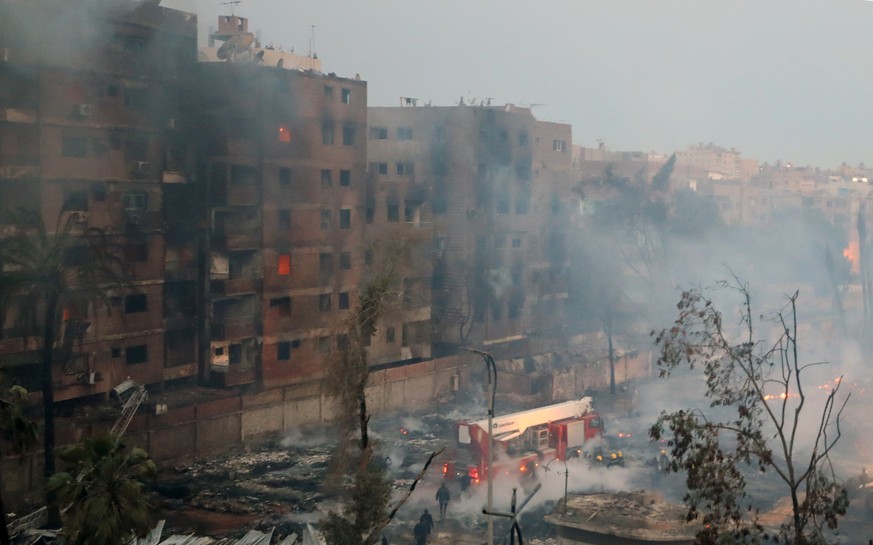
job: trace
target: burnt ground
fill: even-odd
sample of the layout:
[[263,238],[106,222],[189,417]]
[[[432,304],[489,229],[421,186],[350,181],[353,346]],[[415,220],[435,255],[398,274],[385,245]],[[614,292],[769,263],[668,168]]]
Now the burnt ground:
[[[278,536],[301,532],[306,523],[317,523],[327,512],[341,507],[329,482],[331,456],[336,439],[330,432],[310,430],[269,441],[254,450],[233,452],[211,460],[162,468],[156,488],[155,503],[160,507],[169,532],[240,538],[248,529],[268,530],[275,527]],[[563,496],[565,479],[570,493],[655,490],[671,501],[681,501],[684,491],[682,476],[657,473],[654,462],[662,445],[651,443],[646,434],[657,414],[645,409],[652,403],[647,383],[622,391],[614,402],[608,395],[595,393],[595,407],[605,416],[611,449],[623,451],[627,467],[606,469],[581,460],[552,464],[549,472],[538,472],[543,488],[534,497],[520,518],[526,544],[554,545],[553,530],[543,519]],[[375,416],[370,426],[394,481],[395,498],[407,490],[430,452],[450,445],[455,421],[464,418],[478,419],[484,416],[483,402],[433,406],[422,411]],[[451,482],[452,501],[445,521],[438,520],[430,544],[481,544],[486,533],[486,522],[480,511],[486,502],[485,486],[472,487],[465,495]],[[436,514],[434,495],[442,479],[442,460],[438,458],[385,533],[391,543],[413,543],[412,528],[425,507]],[[841,535],[836,538],[837,543],[864,543],[872,537],[873,520],[856,501],[841,524]],[[762,499],[761,506],[764,512],[784,506],[778,484],[767,478],[757,480],[753,493]],[[518,500],[523,499],[533,483],[495,483],[494,508],[508,512],[512,486],[518,487]],[[498,397],[498,414],[537,405],[534,399]],[[499,541],[507,531],[506,519],[495,521],[495,537]]]

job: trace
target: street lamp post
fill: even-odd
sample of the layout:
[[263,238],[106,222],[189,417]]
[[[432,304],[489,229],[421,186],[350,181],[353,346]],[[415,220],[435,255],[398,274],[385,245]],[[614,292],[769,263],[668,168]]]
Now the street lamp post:
[[[487,483],[487,511],[491,512],[493,508],[493,483],[492,474],[494,457],[493,452],[493,423],[494,411],[497,383],[497,374],[496,365],[492,356],[486,352],[471,348],[461,347],[465,350],[480,355],[485,362],[488,374],[488,383],[491,389],[489,402],[488,415],[488,460]],[[487,545],[493,545],[494,530],[493,523],[493,517],[489,516],[487,520]]]
[[563,472],[565,479],[564,493],[563,510],[563,514],[566,515],[567,511],[568,487],[568,482],[569,470],[565,460],[561,460],[560,458],[554,458],[548,462],[544,468],[545,471],[549,471],[549,466],[554,460],[559,460],[563,463],[565,467],[565,471]]

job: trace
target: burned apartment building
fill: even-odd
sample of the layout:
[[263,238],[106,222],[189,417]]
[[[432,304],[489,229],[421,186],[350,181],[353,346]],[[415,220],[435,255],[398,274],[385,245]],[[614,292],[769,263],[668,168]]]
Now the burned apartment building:
[[[51,232],[70,222],[75,232],[96,226],[106,233],[108,243],[129,266],[133,286],[80,309],[66,309],[86,324],[75,358],[55,371],[56,399],[62,400],[104,393],[128,377],[145,384],[196,375],[196,330],[165,320],[165,313],[192,311],[188,300],[164,289],[165,250],[162,213],[166,187],[178,181],[184,186],[187,154],[175,124],[180,115],[179,90],[196,63],[196,16],[149,3],[99,3],[1,0],[0,9],[0,235],[14,229],[8,212],[23,208],[40,213]],[[0,359],[17,364],[11,374],[27,387],[38,389],[39,373],[33,368],[36,339],[14,319],[14,311],[6,309],[0,339]]]
[[[459,345],[480,346],[503,358],[528,354],[533,350],[550,350],[560,341],[567,291],[564,279],[566,267],[565,241],[567,221],[562,215],[570,202],[571,132],[570,125],[539,122],[526,108],[459,105],[454,107],[374,107],[369,109],[368,152],[371,184],[367,199],[367,214],[381,220],[417,226],[430,240],[430,333],[435,355],[452,351]],[[422,305],[422,316],[429,310]]]
[[244,18],[222,17],[214,38],[232,46],[219,46],[217,56],[228,62],[201,62],[191,104],[198,130],[198,182],[205,197],[207,233],[204,251],[208,264],[204,286],[204,379],[215,386],[254,384],[267,388],[323,378],[323,362],[341,340],[339,326],[355,305],[364,264],[363,238],[366,173],[366,82],[295,68],[294,55],[283,52],[278,61],[267,59],[259,45],[253,41]]

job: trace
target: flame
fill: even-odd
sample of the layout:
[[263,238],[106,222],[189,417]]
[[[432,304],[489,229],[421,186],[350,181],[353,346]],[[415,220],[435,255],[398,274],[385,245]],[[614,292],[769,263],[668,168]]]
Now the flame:
[[858,273],[860,269],[859,258],[859,243],[852,241],[843,251],[843,255],[847,260],[851,262],[851,273]]

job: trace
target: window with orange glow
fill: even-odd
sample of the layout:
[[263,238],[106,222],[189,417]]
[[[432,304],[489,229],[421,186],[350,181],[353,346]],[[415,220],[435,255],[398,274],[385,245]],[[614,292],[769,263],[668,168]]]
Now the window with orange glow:
[[289,126],[283,124],[278,126],[278,138],[280,142],[291,143],[291,132]]
[[291,274],[291,258],[290,254],[280,254],[278,258],[278,274],[282,276],[286,276]]

